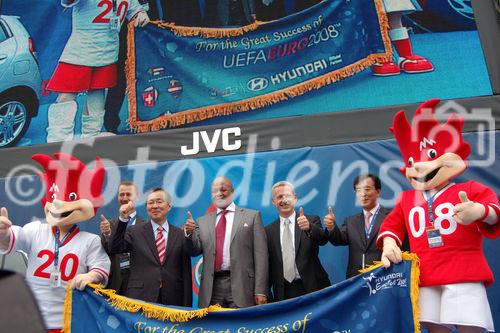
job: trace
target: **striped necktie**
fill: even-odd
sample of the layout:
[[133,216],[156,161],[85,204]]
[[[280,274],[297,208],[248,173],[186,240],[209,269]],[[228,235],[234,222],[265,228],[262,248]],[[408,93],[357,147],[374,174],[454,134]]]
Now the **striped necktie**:
[[160,227],[157,228],[156,243],[156,245],[160,261],[160,263],[163,263],[165,257],[166,251],[166,241],[163,235],[163,232],[164,228],[160,226]]

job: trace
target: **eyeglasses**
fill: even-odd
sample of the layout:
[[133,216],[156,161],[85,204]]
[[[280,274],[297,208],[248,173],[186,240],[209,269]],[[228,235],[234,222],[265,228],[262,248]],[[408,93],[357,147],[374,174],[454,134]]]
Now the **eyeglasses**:
[[367,186],[369,187],[363,187],[355,188],[355,193],[365,193],[370,192],[376,190],[375,187],[371,186]]
[[149,200],[147,201],[147,205],[155,205],[153,204],[161,205],[165,203],[166,201],[162,199],[158,199],[154,200]]

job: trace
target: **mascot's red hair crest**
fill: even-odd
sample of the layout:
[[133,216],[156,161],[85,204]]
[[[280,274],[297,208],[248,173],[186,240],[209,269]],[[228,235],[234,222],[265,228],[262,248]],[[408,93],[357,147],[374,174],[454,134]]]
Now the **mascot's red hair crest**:
[[456,114],[450,116],[445,124],[441,125],[436,118],[435,113],[435,107],[441,101],[438,99],[432,99],[425,102],[417,109],[411,125],[406,117],[404,111],[399,111],[394,117],[392,126],[390,129],[396,139],[407,168],[418,162],[424,162],[432,160],[446,153],[453,153],[459,156],[465,162],[470,152],[470,147],[468,143],[463,140],[462,131],[464,119]]
[[65,202],[71,202],[83,199],[87,199],[93,205],[94,213],[95,214],[104,201],[101,192],[105,174],[105,169],[99,157],[96,157],[96,162],[94,170],[90,170],[79,160],[73,156],[62,153],[54,153],[55,159],[47,155],[41,154],[36,154],[31,157],[41,165],[45,172],[38,174],[46,187],[46,195],[42,200],[42,204],[45,206],[47,202],[52,203],[55,199]]

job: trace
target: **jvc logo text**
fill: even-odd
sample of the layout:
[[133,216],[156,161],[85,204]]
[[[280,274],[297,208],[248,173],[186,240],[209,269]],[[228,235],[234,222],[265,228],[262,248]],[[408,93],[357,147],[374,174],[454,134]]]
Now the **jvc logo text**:
[[[234,151],[240,149],[242,144],[240,139],[234,139],[241,136],[241,129],[238,127],[231,127],[233,128],[220,129],[216,129],[211,136],[207,131],[193,132],[193,144],[192,148],[189,148],[185,145],[181,146],[181,154],[185,156],[186,155],[195,155],[204,149],[209,153],[213,153],[216,149],[219,141],[222,140],[222,149],[225,151]],[[201,139],[203,147],[200,147],[200,135]]]

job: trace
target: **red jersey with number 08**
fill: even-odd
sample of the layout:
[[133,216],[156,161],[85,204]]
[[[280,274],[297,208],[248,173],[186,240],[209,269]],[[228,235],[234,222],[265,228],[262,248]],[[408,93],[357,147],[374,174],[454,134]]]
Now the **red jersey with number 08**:
[[416,253],[420,259],[420,286],[427,286],[471,282],[482,282],[489,286],[493,281],[493,275],[483,253],[482,246],[483,236],[494,238],[500,236],[500,223],[491,226],[483,222],[475,222],[466,226],[457,223],[453,217],[453,207],[460,202],[459,191],[466,191],[469,200],[487,205],[498,205],[498,199],[495,193],[489,188],[475,181],[449,185],[435,194],[432,200],[432,205],[434,216],[434,227],[439,228],[443,243],[442,246],[431,248],[428,241],[427,228],[431,227],[428,211],[428,202],[423,192],[412,190],[403,192],[398,198],[394,209],[386,218],[381,226],[377,240],[378,247],[383,248],[383,238],[387,236],[394,238],[400,247],[404,237],[408,234],[411,252]]

